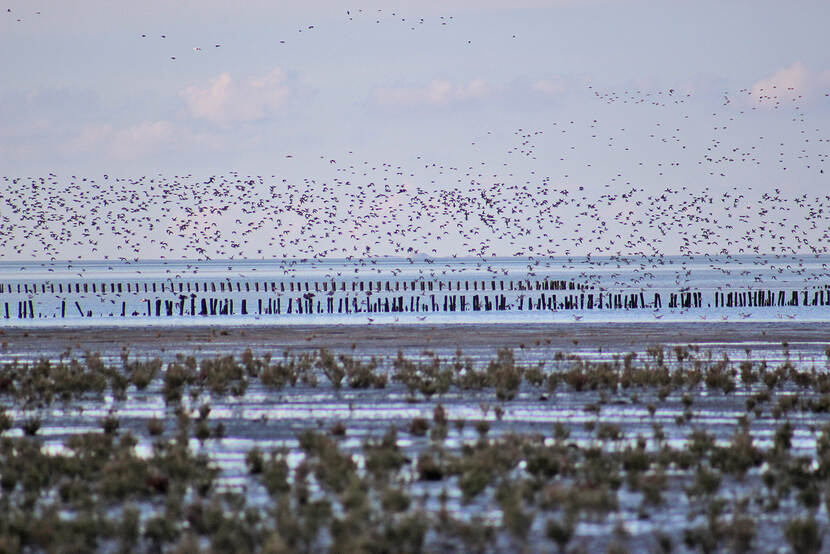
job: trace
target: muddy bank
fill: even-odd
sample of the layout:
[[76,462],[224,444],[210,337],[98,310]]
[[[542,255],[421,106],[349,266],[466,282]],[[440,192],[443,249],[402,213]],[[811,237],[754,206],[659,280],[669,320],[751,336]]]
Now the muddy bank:
[[221,347],[233,350],[246,347],[280,349],[315,348],[349,349],[353,346],[371,350],[388,350],[420,348],[441,349],[518,348],[542,345],[556,349],[593,349],[624,350],[630,346],[645,344],[702,343],[713,345],[734,345],[764,343],[830,342],[830,328],[827,324],[790,322],[772,323],[703,322],[692,324],[637,323],[633,324],[612,323],[604,324],[575,323],[569,324],[347,325],[212,327],[132,328],[128,327],[94,328],[0,328],[1,355],[27,354],[41,349],[44,353],[76,349],[95,351],[117,350],[125,346],[137,351],[180,348]]

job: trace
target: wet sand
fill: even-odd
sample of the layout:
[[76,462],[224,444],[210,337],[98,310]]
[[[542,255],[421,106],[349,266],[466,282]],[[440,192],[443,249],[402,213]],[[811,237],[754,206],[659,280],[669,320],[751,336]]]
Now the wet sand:
[[688,324],[662,323],[557,324],[349,325],[210,327],[115,327],[29,328],[0,328],[1,354],[45,352],[78,349],[103,352],[126,347],[139,351],[223,346],[233,350],[250,348],[309,348],[389,350],[414,348],[455,349],[519,348],[525,345],[544,344],[549,348],[567,350],[572,348],[618,350],[655,344],[685,344],[738,345],[744,343],[767,343],[830,342],[830,324],[812,322],[758,323],[716,322]]

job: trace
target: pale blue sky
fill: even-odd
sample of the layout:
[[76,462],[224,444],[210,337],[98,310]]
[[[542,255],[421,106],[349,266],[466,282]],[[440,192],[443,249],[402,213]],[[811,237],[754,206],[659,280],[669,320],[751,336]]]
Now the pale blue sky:
[[[351,183],[376,181],[385,162],[396,168],[408,186],[465,188],[470,181],[534,183],[543,177],[564,188],[597,191],[628,185],[656,192],[668,185],[695,188],[734,186],[824,195],[830,172],[820,173],[830,151],[830,41],[826,30],[830,12],[827,2],[719,1],[681,2],[611,1],[526,1],[308,2],[151,2],[0,0],[0,176],[76,176],[208,175],[233,171],[320,183],[347,176]],[[749,154],[736,162],[735,152]]]

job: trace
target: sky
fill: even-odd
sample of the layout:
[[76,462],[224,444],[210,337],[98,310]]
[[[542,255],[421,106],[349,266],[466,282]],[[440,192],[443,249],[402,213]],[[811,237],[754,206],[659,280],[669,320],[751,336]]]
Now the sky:
[[[375,186],[390,183],[405,194],[470,195],[494,185],[547,186],[558,191],[585,192],[586,204],[606,193],[633,191],[647,199],[665,190],[718,191],[824,200],[830,171],[823,172],[830,149],[830,43],[825,28],[830,12],[827,2],[574,0],[366,2],[150,1],[145,2],[0,0],[0,186],[7,205],[0,204],[0,258],[115,256],[121,237],[99,234],[97,248],[75,240],[39,250],[43,236],[31,219],[27,198],[51,214],[52,235],[67,225],[64,212],[48,196],[89,206],[96,196],[73,195],[74,185],[91,193],[88,182],[118,177],[124,190],[145,187],[148,178],[175,180],[192,193],[211,176],[254,176],[255,196],[266,198],[275,184],[298,183],[325,199],[323,186],[337,184],[336,201],[363,184],[376,196]],[[224,251],[215,240],[206,246],[214,255],[257,256],[255,243]],[[184,218],[180,198],[173,212],[146,206],[169,226]],[[510,255],[520,251],[494,236],[489,252]],[[166,253],[157,242],[139,245],[137,255],[153,257]],[[305,255],[316,247],[291,248],[288,244],[273,255]],[[33,192],[26,180],[48,177],[49,186]],[[169,247],[171,255],[195,255],[180,236],[181,248]],[[361,253],[402,254],[395,248],[362,248]],[[218,221],[224,230],[247,220],[238,216]],[[445,246],[434,252],[478,254]],[[608,202],[607,211],[615,216],[620,207]],[[164,194],[151,197],[150,203],[163,203]],[[295,210],[291,224],[302,226]]]

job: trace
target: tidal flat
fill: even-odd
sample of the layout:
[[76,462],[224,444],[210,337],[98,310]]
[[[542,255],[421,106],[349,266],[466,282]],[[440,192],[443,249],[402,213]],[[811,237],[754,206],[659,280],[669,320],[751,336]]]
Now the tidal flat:
[[822,323],[718,323],[685,324],[427,325],[155,328],[5,328],[0,331],[0,514],[0,550],[207,551],[644,551],[821,551],[830,525],[830,331]]

